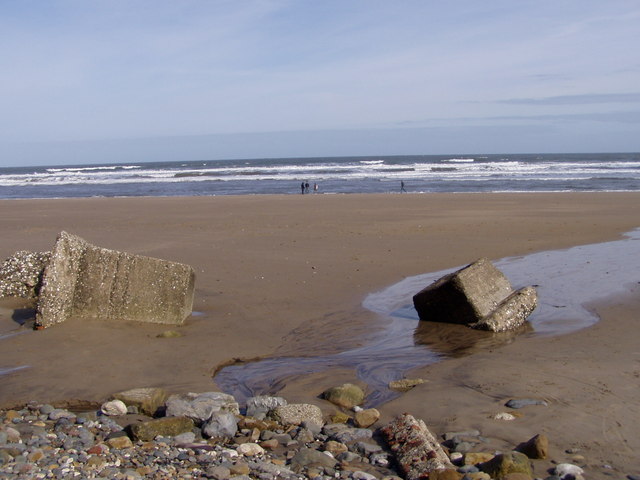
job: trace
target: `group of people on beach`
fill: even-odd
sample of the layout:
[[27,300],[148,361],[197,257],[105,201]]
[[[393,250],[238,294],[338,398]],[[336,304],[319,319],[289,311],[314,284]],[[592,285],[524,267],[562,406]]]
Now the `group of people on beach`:
[[[309,194],[310,192],[310,185],[308,181],[306,181],[301,183],[301,194]],[[317,183],[314,183],[313,188],[314,193],[317,193],[318,189],[319,188]]]
[[[301,194],[309,194],[310,192],[310,185],[308,181],[303,181],[300,186],[301,190]],[[401,181],[400,189],[400,193],[407,193],[407,190],[406,190],[404,181]],[[317,183],[313,183],[313,192],[317,194],[319,187]]]

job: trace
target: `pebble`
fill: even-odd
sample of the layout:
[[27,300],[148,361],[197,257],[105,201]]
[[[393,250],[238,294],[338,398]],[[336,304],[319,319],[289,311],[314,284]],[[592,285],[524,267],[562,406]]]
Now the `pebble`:
[[583,469],[576,465],[571,464],[567,463],[562,463],[555,466],[554,474],[563,479],[568,477],[575,478],[582,475],[584,473]]
[[[209,438],[203,433],[204,425],[195,424],[192,431],[177,433],[165,433],[152,439],[136,440],[131,438],[128,423],[142,421],[139,414],[132,414],[125,404],[126,415],[107,416],[105,411],[110,409],[103,404],[99,411],[77,412],[31,402],[24,408],[0,412],[0,478],[23,479],[61,478],[135,480],[139,479],[162,480],[170,478],[190,479],[281,480],[329,479],[348,480],[400,480],[394,456],[372,428],[356,428],[353,420],[346,424],[329,424],[322,426],[314,408],[294,406],[296,416],[303,410],[306,414],[299,424],[288,421],[281,423],[238,415],[238,430],[229,437]],[[473,480],[490,480],[490,476],[481,471],[481,462],[465,465],[467,457],[480,454],[454,452],[452,448],[449,454],[457,469],[458,478]],[[445,433],[443,441],[458,450],[464,450],[484,440],[477,429]],[[590,477],[580,466],[567,463],[552,466],[543,462],[543,468],[552,473],[547,480]],[[287,402],[279,397],[275,400],[263,398],[255,402],[261,416],[268,413],[268,404],[281,409]],[[638,475],[621,475],[628,480],[640,480]],[[573,448],[573,461],[583,460]],[[207,393],[205,400],[220,398]]]
[[[0,411],[0,478],[31,479],[62,478],[93,478],[125,480],[178,478],[183,479],[218,479],[303,480],[309,478],[351,480],[373,480],[385,478],[398,478],[387,453],[372,439],[373,430],[343,426],[326,430],[350,441],[348,445],[331,438],[317,421],[316,414],[299,426],[262,422],[260,428],[240,428],[233,438],[208,439],[203,437],[201,426],[196,426],[193,431],[146,441],[132,439],[126,434],[127,415],[106,416],[113,406],[103,404],[98,411],[77,413],[71,411],[33,403],[27,410]],[[331,455],[330,451],[345,454],[340,460]],[[126,405],[118,405],[119,412],[127,411]]]
[[535,405],[547,406],[549,404],[545,401],[536,399],[522,398],[524,399],[512,399],[508,401],[505,405],[510,408],[514,409],[518,409],[522,408],[526,406]]
[[509,421],[515,420],[515,416],[509,413],[505,412],[501,412],[495,415],[492,417],[496,420]]
[[101,411],[104,415],[111,416],[121,416],[127,414],[128,412],[127,406],[120,400],[114,400],[103,403],[101,407]]

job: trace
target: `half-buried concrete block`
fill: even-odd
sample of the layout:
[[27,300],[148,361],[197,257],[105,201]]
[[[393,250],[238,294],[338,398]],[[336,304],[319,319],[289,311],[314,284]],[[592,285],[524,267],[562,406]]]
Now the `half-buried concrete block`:
[[61,232],[52,251],[51,258],[44,271],[37,310],[36,326],[44,328],[71,318],[81,318],[111,321],[134,321],[165,324],[181,324],[191,314],[194,294],[195,274],[191,266],[153,258],[129,254],[94,246],[80,238],[65,232]]
[[457,271],[445,276],[428,286],[413,297],[414,305],[421,320],[427,320],[465,324],[474,323],[479,321],[495,309],[497,305],[513,292],[509,280],[487,259],[483,258]]
[[537,305],[537,298],[535,288],[527,287],[514,292],[508,279],[487,259],[483,258],[459,270],[441,278],[414,295],[413,302],[421,320],[440,322],[463,324],[476,328],[497,332],[512,330],[522,325]]
[[474,328],[496,332],[502,332],[514,330],[524,323],[529,315],[533,312],[537,305],[537,294],[534,287],[530,286],[518,290],[513,293],[502,302],[488,315],[476,323],[469,325]]

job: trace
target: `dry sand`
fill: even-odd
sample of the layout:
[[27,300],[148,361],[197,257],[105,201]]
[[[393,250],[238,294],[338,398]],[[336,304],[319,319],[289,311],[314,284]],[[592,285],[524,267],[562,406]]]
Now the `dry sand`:
[[[102,401],[112,392],[140,386],[162,386],[173,392],[216,390],[210,374],[219,365],[232,359],[324,351],[328,343],[335,350],[366,341],[367,334],[382,327],[380,318],[360,307],[364,297],[405,277],[462,265],[483,256],[493,259],[610,240],[640,226],[640,193],[563,194],[312,195],[224,197],[28,200],[0,201],[0,259],[20,250],[43,251],[51,248],[59,231],[65,230],[99,246],[191,264],[197,270],[195,314],[179,330],[182,338],[157,338],[166,326],[71,321],[43,331],[29,331],[0,341],[0,368],[27,364],[28,368],[0,377],[0,407],[30,400],[59,402],[71,399]],[[640,473],[639,403],[640,359],[635,326],[640,310],[639,285],[634,285],[627,296],[594,306],[603,319],[597,325],[573,334],[549,338],[520,338],[510,345],[424,367],[406,375],[422,377],[430,381],[380,408],[385,420],[404,411],[423,419],[434,432],[476,428],[502,443],[498,448],[514,445],[544,431],[549,436],[554,460],[572,461],[564,449],[577,449],[591,467],[589,478],[609,478],[605,474]],[[290,381],[282,393],[291,400],[312,402],[332,410],[314,396],[330,385],[356,380],[353,370],[341,369]],[[509,423],[491,419],[511,397],[544,398],[548,407],[533,406],[517,411],[522,416]],[[11,304],[0,308],[0,334],[16,328]]]

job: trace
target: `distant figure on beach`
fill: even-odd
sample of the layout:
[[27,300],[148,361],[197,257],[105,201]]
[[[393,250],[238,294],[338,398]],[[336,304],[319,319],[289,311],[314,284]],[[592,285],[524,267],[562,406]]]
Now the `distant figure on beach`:
[[309,193],[309,188],[310,186],[308,180],[305,184],[305,193]]
[[314,192],[317,193],[318,189],[318,184],[316,183],[314,183]]
[[401,191],[399,192],[403,193],[402,192],[406,193],[407,191],[406,192],[404,181],[401,181]]
[[305,192],[305,184],[303,181],[301,184],[301,194],[304,194]]

